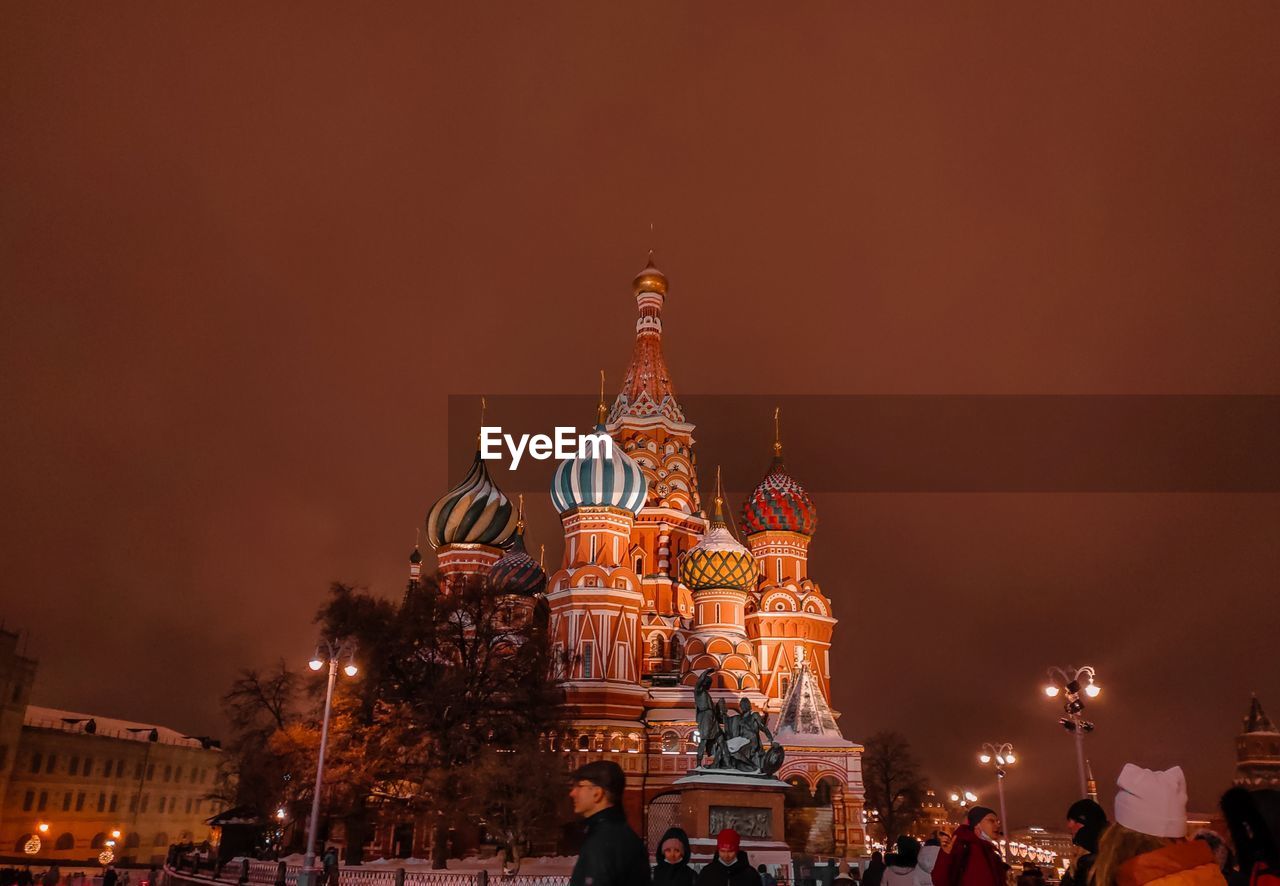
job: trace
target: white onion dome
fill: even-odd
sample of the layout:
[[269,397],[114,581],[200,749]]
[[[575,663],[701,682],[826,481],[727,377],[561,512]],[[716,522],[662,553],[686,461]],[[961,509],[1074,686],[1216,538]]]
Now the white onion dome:
[[516,529],[517,515],[512,504],[491,479],[478,450],[475,459],[466,477],[433,505],[426,519],[427,538],[433,547],[452,544],[483,544],[498,547],[504,546],[511,538]]
[[638,513],[645,503],[647,492],[647,481],[640,466],[617,445],[613,443],[602,423],[598,423],[592,433],[610,439],[609,454],[604,455],[605,445],[586,444],[587,457],[570,458],[560,463],[555,472],[550,490],[553,503],[560,515],[584,506],[614,507]]

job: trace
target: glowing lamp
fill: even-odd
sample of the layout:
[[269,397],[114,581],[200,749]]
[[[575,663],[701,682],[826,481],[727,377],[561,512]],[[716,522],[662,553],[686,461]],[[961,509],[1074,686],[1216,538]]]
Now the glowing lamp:
[[42,833],[47,833],[49,830],[49,824],[45,822],[40,822],[37,829]]
[[358,672],[358,667],[353,660],[349,660],[349,662],[345,665],[344,670],[345,674],[349,677],[355,677]]
[[1051,698],[1057,697],[1060,691],[1059,687],[1055,685],[1046,685],[1043,690],[1047,696]]
[[1100,694],[1101,688],[1096,683],[1090,682],[1084,689],[1085,692],[1089,697],[1094,698]]
[[986,764],[990,763],[992,757],[988,754],[984,753],[979,756],[979,758],[981,763]]
[[309,668],[314,671],[318,671],[324,666],[324,662],[317,653],[308,663]]

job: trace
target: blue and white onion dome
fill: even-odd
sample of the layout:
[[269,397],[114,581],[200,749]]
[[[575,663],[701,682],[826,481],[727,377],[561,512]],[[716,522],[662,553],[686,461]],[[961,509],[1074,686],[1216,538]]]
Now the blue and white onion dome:
[[511,502],[493,482],[478,450],[475,459],[466,477],[433,505],[426,519],[427,538],[434,548],[452,544],[482,544],[501,548],[510,540],[516,529],[517,513]]
[[[647,481],[640,466],[615,443],[610,448],[610,454],[606,457],[603,452],[604,447],[588,444],[587,457],[571,458],[560,463],[555,472],[551,488],[552,501],[558,512],[562,515],[576,508],[586,506],[606,506],[629,510],[635,515],[645,505],[647,491]],[[594,428],[593,434],[609,436],[602,422]]]

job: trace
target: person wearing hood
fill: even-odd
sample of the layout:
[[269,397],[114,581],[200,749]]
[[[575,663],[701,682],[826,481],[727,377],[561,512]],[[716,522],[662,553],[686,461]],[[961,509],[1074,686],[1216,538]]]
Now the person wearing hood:
[[886,869],[883,856],[879,850],[875,850],[872,854],[866,870],[862,878],[862,886],[881,886],[884,873]]
[[1062,886],[1088,886],[1089,875],[1097,856],[1099,839],[1110,823],[1101,805],[1087,798],[1074,802],[1067,812],[1067,827],[1072,836],[1072,843],[1083,850],[1083,854],[1078,857],[1062,881]]
[[1219,802],[1230,834],[1238,869],[1229,873],[1227,878],[1231,886],[1280,886],[1280,791],[1272,789],[1248,790],[1242,787],[1236,787],[1227,791]]
[[892,861],[887,864],[882,881],[882,886],[917,886],[917,866],[920,844],[913,838],[905,835],[898,837],[896,844],[896,851]]
[[659,842],[656,854],[656,863],[652,875],[652,886],[694,886],[696,877],[690,865],[691,850],[687,833],[679,827],[672,827],[665,832]]
[[727,828],[718,832],[716,856],[704,866],[697,876],[696,886],[761,886],[761,879],[755,868],[751,866],[745,852],[740,852],[741,842],[739,835],[734,829]]
[[932,874],[939,854],[941,850],[941,841],[935,837],[926,840],[919,852],[916,867],[916,886],[932,886]]
[[970,809],[965,824],[956,828],[949,845],[939,853],[931,877],[934,886],[1005,886],[1008,867],[996,851],[995,837],[999,826],[996,813],[988,807],[976,806]]
[[1185,776],[1179,766],[1163,771],[1152,771],[1130,763],[1125,765],[1117,781],[1118,792],[1114,804],[1114,822],[1102,834],[1092,872],[1093,883],[1097,886],[1225,886],[1225,880],[1215,861],[1212,851],[1204,841],[1187,841],[1186,792]]

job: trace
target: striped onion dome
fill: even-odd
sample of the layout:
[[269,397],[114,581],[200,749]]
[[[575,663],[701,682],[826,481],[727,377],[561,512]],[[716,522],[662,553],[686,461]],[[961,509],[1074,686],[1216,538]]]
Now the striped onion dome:
[[482,544],[501,547],[510,540],[516,528],[517,514],[510,501],[493,482],[478,450],[473,465],[464,479],[435,503],[426,518],[427,538],[433,547],[451,544]]
[[727,588],[745,591],[755,590],[758,568],[754,557],[749,550],[735,539],[726,524],[723,512],[723,498],[717,495],[711,525],[698,544],[686,552],[681,560],[679,572],[681,582],[692,591]]
[[742,523],[744,532],[748,535],[767,531],[788,531],[810,536],[814,534],[817,524],[817,511],[808,493],[786,470],[781,454],[781,444],[775,444],[775,455],[769,471],[749,496],[744,504]]
[[[646,501],[647,481],[640,466],[615,443],[608,458],[591,452],[586,458],[570,458],[560,463],[556,470],[551,487],[552,502],[561,515],[581,506],[607,506],[629,510],[637,514]],[[594,434],[609,436],[601,422],[595,426]]]
[[549,579],[542,566],[528,554],[524,540],[524,528],[522,522],[518,527],[507,551],[492,567],[487,578],[490,588],[498,593],[531,596],[543,592]]

